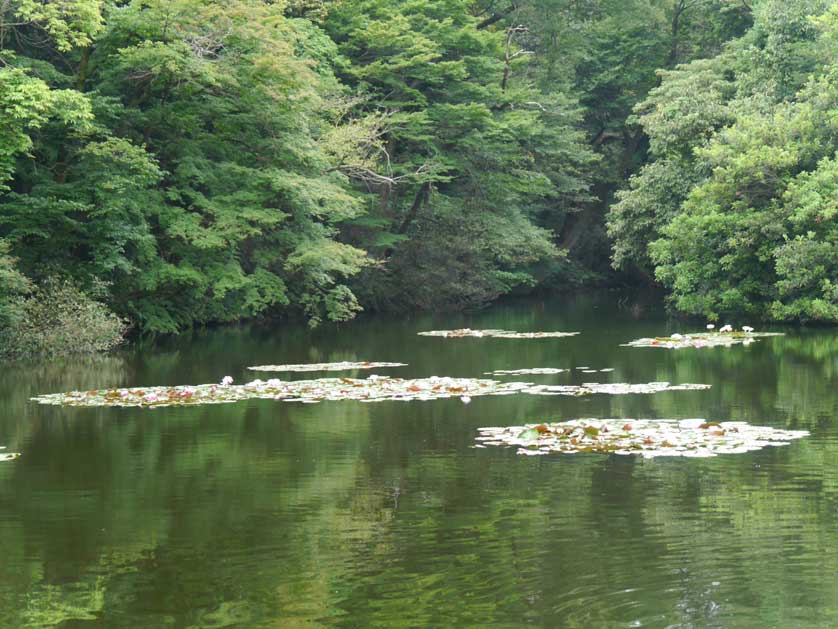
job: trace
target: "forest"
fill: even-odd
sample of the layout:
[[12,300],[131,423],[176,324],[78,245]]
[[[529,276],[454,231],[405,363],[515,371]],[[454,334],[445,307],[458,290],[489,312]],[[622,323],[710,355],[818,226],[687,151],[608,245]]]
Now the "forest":
[[0,5],[0,339],[5,353],[18,355],[107,348],[126,333],[178,333],[193,327],[267,317],[303,317],[312,325],[350,320],[360,312],[470,309],[509,294],[603,286],[661,286],[673,311],[711,321],[743,315],[750,320],[838,323],[838,3],[826,0],[1,0]]

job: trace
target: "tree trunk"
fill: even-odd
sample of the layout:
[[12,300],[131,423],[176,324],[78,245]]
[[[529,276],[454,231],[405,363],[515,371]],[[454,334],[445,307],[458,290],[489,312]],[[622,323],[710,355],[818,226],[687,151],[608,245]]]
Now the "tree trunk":
[[398,234],[405,234],[410,225],[415,219],[422,206],[427,203],[430,191],[430,182],[424,182],[420,187],[417,192],[412,205],[397,231]]

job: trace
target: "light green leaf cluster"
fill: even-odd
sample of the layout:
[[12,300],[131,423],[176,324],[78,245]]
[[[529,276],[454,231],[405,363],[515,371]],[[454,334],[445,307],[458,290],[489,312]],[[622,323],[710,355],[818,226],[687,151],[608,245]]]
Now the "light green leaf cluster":
[[648,132],[654,160],[642,169],[612,208],[608,225],[615,240],[614,264],[640,264],[672,291],[672,303],[678,310],[715,319],[726,313],[740,312],[767,318],[837,321],[838,317],[835,283],[838,274],[835,223],[835,156],[838,144],[835,35],[838,30],[838,10],[823,11],[824,3],[801,1],[780,3],[772,0],[758,4],[755,28],[716,59],[689,64],[663,76],[662,86],[652,92],[642,108],[640,120]]

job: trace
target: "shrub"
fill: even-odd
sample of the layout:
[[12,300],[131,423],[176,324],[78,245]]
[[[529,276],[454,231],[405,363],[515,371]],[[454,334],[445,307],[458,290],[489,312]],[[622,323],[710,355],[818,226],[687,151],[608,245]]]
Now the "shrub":
[[109,350],[123,342],[128,327],[126,322],[69,280],[52,278],[47,280],[35,288],[28,297],[18,298],[16,315],[0,333],[0,355],[7,357],[51,356],[79,353],[91,353]]

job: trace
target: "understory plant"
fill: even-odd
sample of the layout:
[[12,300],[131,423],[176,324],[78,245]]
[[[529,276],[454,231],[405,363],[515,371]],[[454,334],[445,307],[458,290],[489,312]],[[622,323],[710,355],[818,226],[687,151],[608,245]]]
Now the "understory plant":
[[98,352],[112,349],[124,340],[128,327],[127,322],[111,311],[107,306],[79,288],[73,281],[53,277],[34,287],[28,295],[19,297],[13,302],[9,316],[0,332],[0,356],[7,358],[21,358],[37,356],[50,356]]

